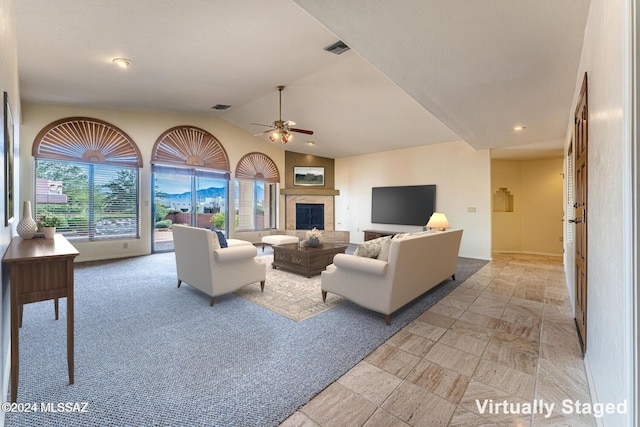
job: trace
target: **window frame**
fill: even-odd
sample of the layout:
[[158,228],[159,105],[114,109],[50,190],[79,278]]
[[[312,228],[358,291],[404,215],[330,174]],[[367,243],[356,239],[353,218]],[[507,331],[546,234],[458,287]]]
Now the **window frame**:
[[[277,229],[277,214],[278,202],[277,198],[278,190],[278,182],[268,182],[263,179],[236,178],[234,182],[234,230],[238,232],[259,231]],[[251,183],[253,188],[251,202],[251,212],[253,227],[247,228],[239,228],[240,220],[236,221],[235,218],[240,218],[240,210],[242,205],[241,201],[240,186],[240,182]],[[257,209],[258,203],[258,189],[260,182],[264,186],[262,203],[263,209],[263,217],[268,210],[269,225],[263,224],[262,228],[257,226],[259,217]],[[269,193],[269,201],[268,206],[264,203],[267,198],[263,196]]]
[[[139,204],[140,186],[140,174],[138,168],[119,165],[108,165],[100,163],[82,162],[41,158],[36,158],[34,165],[34,213],[36,221],[39,215],[39,206],[45,204],[51,204],[44,202],[38,202],[37,179],[43,179],[38,177],[38,166],[39,162],[57,163],[63,165],[76,165],[80,167],[86,168],[87,174],[86,182],[87,184],[87,220],[86,233],[79,236],[75,236],[70,233],[65,235],[70,241],[83,242],[95,242],[128,239],[136,239],[140,238],[140,208]],[[130,205],[135,209],[131,214],[135,216],[134,226],[135,224],[134,232],[128,235],[124,234],[98,234],[97,230],[96,209],[95,201],[96,197],[96,169],[98,169],[98,177],[102,176],[105,172],[99,169],[103,168],[108,168],[113,169],[111,172],[123,170],[133,171],[135,174],[135,193],[132,198],[134,202]],[[69,219],[69,215],[57,213],[59,215]],[[98,182],[98,186],[105,184]]]

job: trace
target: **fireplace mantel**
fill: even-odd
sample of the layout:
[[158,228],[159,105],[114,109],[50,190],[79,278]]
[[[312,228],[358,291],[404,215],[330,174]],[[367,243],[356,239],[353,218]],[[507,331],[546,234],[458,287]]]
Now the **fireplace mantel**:
[[304,195],[327,196],[336,196],[340,195],[340,190],[332,189],[325,189],[303,188],[296,188],[292,189],[281,189],[280,192],[281,195]]

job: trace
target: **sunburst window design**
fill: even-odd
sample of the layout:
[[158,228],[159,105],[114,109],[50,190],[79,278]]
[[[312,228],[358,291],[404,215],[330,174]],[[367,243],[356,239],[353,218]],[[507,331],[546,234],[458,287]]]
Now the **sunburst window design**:
[[235,174],[236,178],[243,179],[262,180],[269,183],[280,182],[280,178],[277,166],[270,157],[262,153],[256,152],[252,152],[242,157],[237,165]]
[[159,137],[153,149],[152,158],[152,163],[159,164],[179,166],[230,172],[230,167],[227,154],[220,142],[210,133],[200,128],[189,126],[179,126],[168,130]]
[[32,149],[32,153],[35,158],[58,160],[75,161],[133,167],[142,167],[142,158],[136,144],[126,133],[109,123],[97,119],[82,117],[72,117],[59,120],[48,125],[36,136]]

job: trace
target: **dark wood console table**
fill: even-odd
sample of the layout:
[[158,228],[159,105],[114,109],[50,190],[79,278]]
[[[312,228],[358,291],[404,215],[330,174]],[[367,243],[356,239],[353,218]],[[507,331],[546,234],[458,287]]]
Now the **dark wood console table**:
[[69,380],[70,385],[74,383],[74,264],[74,259],[79,253],[75,247],[65,238],[60,234],[56,234],[54,239],[37,238],[29,240],[24,240],[19,237],[13,238],[3,258],[3,263],[10,267],[11,363],[11,402],[16,402],[18,386],[19,370],[19,328],[21,317],[22,305],[52,299],[67,298],[67,356]]
[[388,236],[393,236],[402,232],[394,231],[396,232],[388,231],[367,230],[363,230],[364,234],[364,241],[372,240],[378,238]]

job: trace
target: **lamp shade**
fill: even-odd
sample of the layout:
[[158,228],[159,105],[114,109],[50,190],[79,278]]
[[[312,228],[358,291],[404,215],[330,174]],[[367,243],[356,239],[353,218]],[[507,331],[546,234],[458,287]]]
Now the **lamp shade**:
[[450,225],[444,213],[438,212],[434,212],[426,225],[427,228],[435,228],[439,231],[443,231],[448,228],[450,228]]

